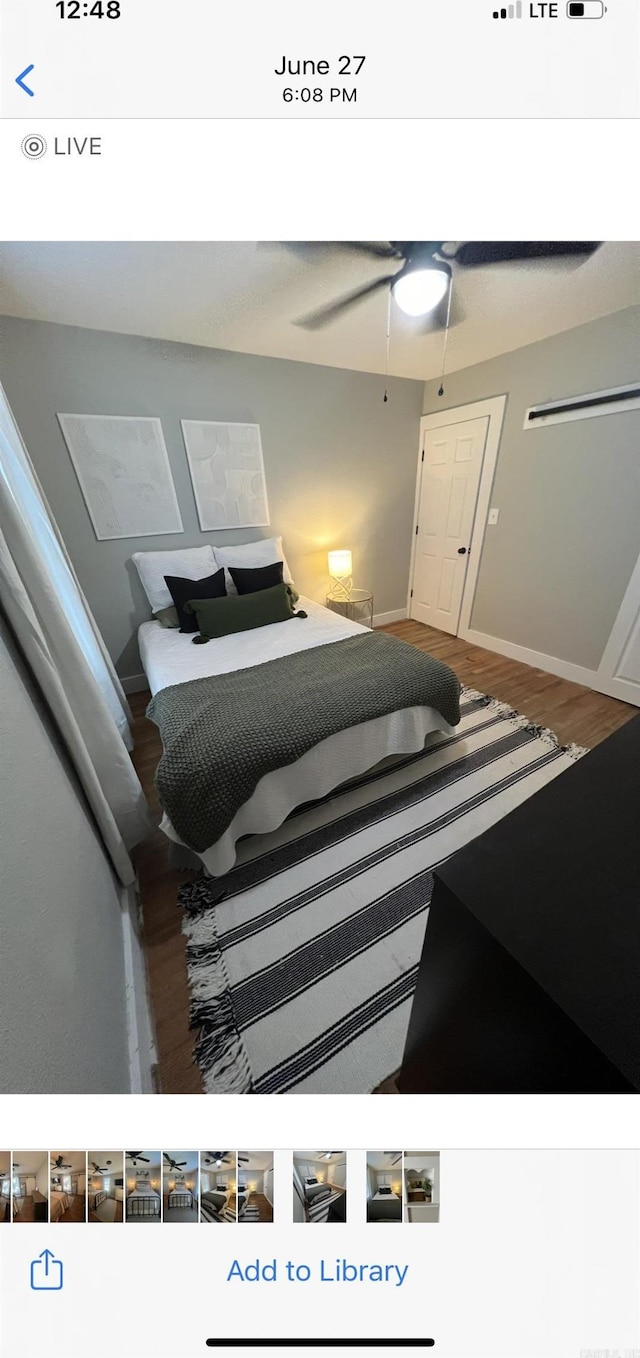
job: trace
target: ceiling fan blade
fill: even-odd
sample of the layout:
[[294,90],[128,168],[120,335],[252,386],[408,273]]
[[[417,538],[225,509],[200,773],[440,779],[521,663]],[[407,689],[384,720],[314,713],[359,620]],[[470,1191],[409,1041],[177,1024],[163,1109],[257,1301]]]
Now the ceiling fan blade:
[[584,242],[556,241],[554,242],[465,242],[460,245],[454,257],[456,264],[464,266],[480,266],[500,263],[575,257],[590,257],[599,247],[602,242]]
[[397,244],[389,242],[341,241],[279,241],[277,242],[260,242],[261,248],[280,247],[303,259],[317,258],[321,252],[336,251],[353,254],[366,255],[371,258],[385,259],[402,258],[402,253]]
[[307,314],[297,319],[293,324],[309,330],[316,330],[335,321],[345,312],[369,296],[389,286],[394,280],[397,274],[391,274],[375,280],[371,283],[349,293],[336,301]]

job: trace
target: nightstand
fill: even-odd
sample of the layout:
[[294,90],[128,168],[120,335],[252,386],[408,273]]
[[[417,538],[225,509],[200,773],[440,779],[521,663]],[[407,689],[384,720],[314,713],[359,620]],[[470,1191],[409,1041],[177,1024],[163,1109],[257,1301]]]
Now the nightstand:
[[373,627],[373,596],[370,591],[359,589],[352,589],[348,596],[330,593],[326,597],[326,607],[346,618],[371,628]]

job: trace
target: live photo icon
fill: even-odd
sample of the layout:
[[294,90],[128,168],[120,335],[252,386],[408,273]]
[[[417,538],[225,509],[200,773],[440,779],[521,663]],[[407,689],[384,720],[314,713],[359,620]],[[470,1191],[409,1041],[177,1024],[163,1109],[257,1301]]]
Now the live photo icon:
[[517,4],[511,4],[493,12],[493,19],[505,19],[522,18],[522,5],[521,0],[517,0]]

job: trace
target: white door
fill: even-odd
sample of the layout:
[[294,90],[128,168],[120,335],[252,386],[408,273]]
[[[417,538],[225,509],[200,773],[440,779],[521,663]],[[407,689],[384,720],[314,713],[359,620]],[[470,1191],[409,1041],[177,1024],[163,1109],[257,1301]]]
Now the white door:
[[603,690],[640,707],[640,561],[639,557],[627,588],[598,670],[598,678],[605,684]]
[[424,431],[422,455],[422,472],[418,506],[416,541],[410,603],[410,616],[435,628],[457,634],[475,512],[489,421],[489,416]]

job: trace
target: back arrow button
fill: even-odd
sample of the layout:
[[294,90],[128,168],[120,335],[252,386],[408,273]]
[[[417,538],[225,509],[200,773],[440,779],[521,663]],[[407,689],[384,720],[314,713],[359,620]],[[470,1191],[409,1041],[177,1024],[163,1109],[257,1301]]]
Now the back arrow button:
[[25,93],[31,97],[34,97],[34,92],[28,85],[24,83],[25,77],[28,76],[35,68],[33,63],[25,68],[21,74],[17,77],[15,82]]

